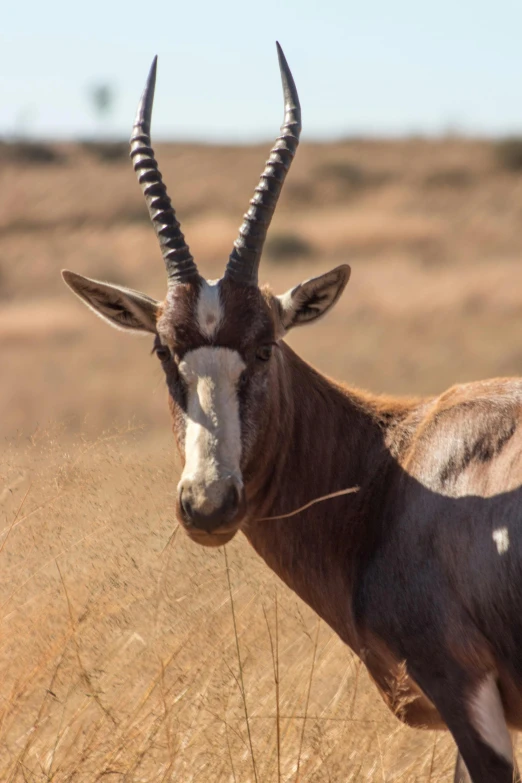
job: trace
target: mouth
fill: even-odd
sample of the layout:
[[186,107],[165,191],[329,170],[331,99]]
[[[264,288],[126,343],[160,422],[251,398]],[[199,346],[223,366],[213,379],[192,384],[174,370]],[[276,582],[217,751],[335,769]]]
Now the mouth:
[[233,538],[241,527],[242,522],[246,515],[246,501],[243,489],[239,491],[235,485],[232,487],[233,491],[229,493],[231,497],[231,503],[222,502],[221,506],[208,512],[204,505],[194,502],[194,494],[191,490],[191,485],[187,484],[178,491],[176,506],[176,517],[184,531],[192,541],[206,547],[216,547],[223,546]]
[[229,542],[236,534],[239,528],[231,530],[219,532],[219,531],[208,532],[192,528],[188,529],[183,525],[185,531],[191,540],[200,545],[208,547],[217,547],[222,546]]

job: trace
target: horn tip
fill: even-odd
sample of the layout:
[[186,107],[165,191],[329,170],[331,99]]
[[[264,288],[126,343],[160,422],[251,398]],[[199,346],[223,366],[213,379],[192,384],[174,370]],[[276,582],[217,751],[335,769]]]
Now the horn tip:
[[157,69],[158,55],[155,55],[152,61],[149,71],[147,82],[148,87],[151,83],[155,84]]
[[147,132],[150,132],[150,126],[156,81],[157,63],[157,54],[153,60],[148,74],[146,84],[138,106],[134,127],[139,126],[146,126]]
[[298,94],[292,74],[281,46],[277,40],[276,43],[280,70],[285,96],[285,100],[288,106],[295,109],[300,109]]

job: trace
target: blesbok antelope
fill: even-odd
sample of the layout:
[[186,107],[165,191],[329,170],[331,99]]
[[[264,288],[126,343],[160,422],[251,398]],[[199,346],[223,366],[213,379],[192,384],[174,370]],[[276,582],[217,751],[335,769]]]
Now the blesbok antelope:
[[[95,312],[118,329],[150,332],[166,377],[173,427],[184,465],[177,492],[177,518],[193,541],[208,546],[223,545],[241,530],[270,567],[336,631],[364,662],[385,700],[395,712],[393,681],[407,673],[407,690],[402,681],[400,718],[412,726],[450,729],[459,749],[454,780],[478,783],[509,783],[516,774],[510,731],[522,729],[522,491],[522,381],[504,379],[461,385],[431,399],[392,399],[363,393],[325,378],[295,354],[283,340],[288,330],[324,315],[338,300],[348,281],[350,269],[344,264],[277,297],[257,283],[262,246],[286,175],[297,148],[302,118],[295,85],[282,51],[278,48],[285,102],[284,124],[266,165],[222,277],[214,282],[202,279],[186,243],[160,175],[149,139],[157,61],[152,66],[131,137],[131,157],[158,237],[168,276],[167,298],[162,303],[133,290],[63,271],[65,282]],[[359,492],[308,507],[292,521],[280,517],[317,496],[357,485]]]

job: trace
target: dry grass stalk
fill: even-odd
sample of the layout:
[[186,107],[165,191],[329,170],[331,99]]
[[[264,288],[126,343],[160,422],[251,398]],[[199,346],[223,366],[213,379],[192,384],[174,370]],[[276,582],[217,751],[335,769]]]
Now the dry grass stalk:
[[266,517],[260,519],[257,521],[268,521],[280,519],[290,518],[320,502],[346,495],[355,493],[359,491],[360,487],[352,487],[349,488],[330,493],[313,499],[302,506],[290,512],[284,514]]
[[376,736],[378,745],[380,762],[380,767],[381,773],[382,783],[386,783],[386,779],[384,767],[384,762],[382,749],[381,744],[380,736],[378,731],[376,731]]
[[301,758],[304,740],[305,731],[308,714],[308,710],[315,665],[317,652],[320,626],[320,619],[318,619],[314,643],[312,661],[308,683],[308,687],[306,697],[305,707],[300,738],[298,755],[296,769],[295,783],[299,783],[299,777]]
[[358,687],[359,681],[359,676],[362,664],[362,663],[358,658],[356,665],[355,682],[353,687],[353,691],[350,709],[350,718],[353,719],[354,715]]
[[[30,484],[22,498],[20,503],[9,527],[7,530],[5,537],[0,546],[0,555],[3,551],[9,537],[12,531],[16,524],[18,518],[27,498],[32,487],[32,484]],[[3,530],[0,534],[4,534]]]
[[101,701],[96,689],[91,680],[91,678],[82,661],[80,653],[80,648],[76,631],[76,623],[74,619],[73,611],[69,595],[65,581],[57,559],[55,560],[56,566],[63,588],[66,600],[68,611],[71,630],[71,637],[73,641],[79,671],[80,675],[89,689],[88,695],[92,697],[103,713],[110,719],[114,726],[117,726],[117,721],[111,713]]
[[398,666],[394,676],[387,679],[389,704],[396,716],[402,721],[404,717],[406,707],[418,698],[416,694],[411,694],[407,669],[407,663],[404,659]]
[[268,632],[272,659],[276,701],[276,740],[277,762],[277,777],[278,783],[281,783],[281,722],[279,678],[279,652],[278,603],[277,588],[274,595],[275,614],[275,646],[272,636],[270,625],[265,607],[263,606],[263,611]]
[[437,742],[439,735],[438,731],[434,735],[433,745],[431,753],[430,762],[429,772],[428,777],[428,783],[432,783],[434,768],[435,754]]
[[251,733],[243,674],[243,669],[240,651],[236,619],[234,602],[231,583],[227,551],[225,546],[224,552],[227,580],[233,624],[239,672],[239,682],[241,695],[243,704],[251,758],[255,782],[258,783],[257,771]]

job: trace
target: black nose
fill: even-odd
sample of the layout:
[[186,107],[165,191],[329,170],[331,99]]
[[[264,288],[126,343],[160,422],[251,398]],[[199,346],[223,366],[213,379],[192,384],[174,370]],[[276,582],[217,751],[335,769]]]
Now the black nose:
[[209,513],[204,513],[199,510],[193,496],[189,486],[183,486],[180,491],[179,503],[181,507],[184,520],[187,526],[191,526],[209,533],[225,525],[233,520],[237,513],[240,499],[238,491],[234,483],[230,483],[225,492],[220,506],[214,509]]
[[188,521],[192,520],[193,513],[193,509],[192,504],[189,498],[189,493],[185,492],[185,488],[182,488],[180,492],[180,504],[183,512],[184,518]]

